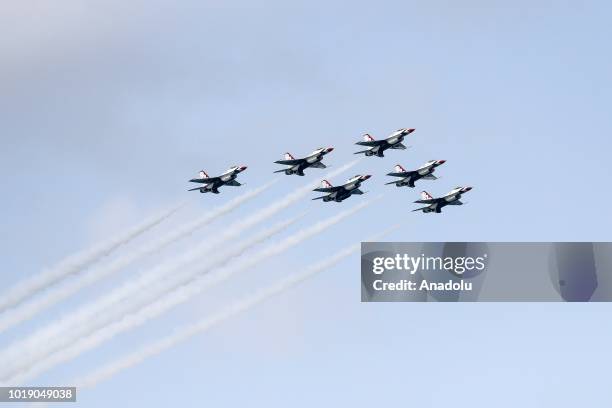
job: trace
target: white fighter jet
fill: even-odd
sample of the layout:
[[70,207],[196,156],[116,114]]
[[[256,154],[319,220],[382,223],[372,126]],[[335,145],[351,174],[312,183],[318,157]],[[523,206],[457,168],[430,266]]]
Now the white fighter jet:
[[425,191],[421,191],[421,200],[414,201],[416,202],[414,203],[427,204],[427,206],[413,210],[414,211],[421,211],[425,213],[435,212],[436,213],[441,213],[442,208],[448,205],[460,205],[464,204],[460,200],[463,194],[470,191],[473,187],[460,187],[455,188],[445,195],[439,198],[433,198],[430,194]]
[[438,178],[433,174],[436,168],[446,162],[445,160],[430,160],[422,166],[415,170],[411,171],[406,171],[400,164],[396,165],[393,172],[386,174],[389,176],[398,177],[402,178],[385,184],[387,185],[394,184],[398,187],[407,186],[412,188],[415,187],[415,181],[420,179],[435,180]]
[[388,149],[406,149],[406,146],[402,143],[405,137],[415,131],[415,129],[402,128],[394,132],[388,137],[382,140],[376,140],[369,134],[363,134],[363,141],[358,142],[355,144],[369,147],[368,149],[354,153],[355,154],[361,154],[363,153],[367,156],[373,156],[384,157],[384,151]]
[[287,175],[296,174],[300,176],[304,176],[304,170],[309,167],[318,168],[327,168],[322,162],[324,156],[335,149],[331,147],[324,148],[322,147],[317,149],[304,158],[296,159],[289,153],[285,153],[285,160],[274,161],[278,164],[291,166],[274,172],[279,173],[283,172]]
[[337,202],[341,202],[352,195],[360,195],[365,193],[359,189],[362,182],[370,178],[372,175],[356,175],[348,180],[345,184],[338,186],[332,186],[327,180],[323,180],[320,188],[313,189],[313,191],[327,193],[327,195],[315,198],[313,200],[321,199],[325,202],[333,201]]
[[219,194],[218,188],[225,185],[232,186],[242,186],[236,179],[240,173],[248,168],[245,166],[233,166],[218,177],[209,177],[207,173],[202,169],[199,173],[199,177],[194,179],[188,180],[191,182],[204,184],[204,186],[187,190],[192,191],[198,190],[202,193],[206,193],[211,192],[215,194]]

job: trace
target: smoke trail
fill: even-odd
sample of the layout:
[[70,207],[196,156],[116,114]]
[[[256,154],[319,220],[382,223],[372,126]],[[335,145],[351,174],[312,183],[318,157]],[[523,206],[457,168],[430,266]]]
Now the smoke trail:
[[44,289],[60,281],[68,276],[73,275],[88,267],[97,261],[111,253],[119,247],[127,243],[157,225],[177,211],[182,206],[178,206],[155,216],[130,229],[117,237],[70,256],[63,260],[54,267],[46,270],[30,278],[15,285],[0,297],[0,313],[17,305]]
[[163,352],[187,340],[193,336],[206,331],[234,316],[247,311],[269,298],[279,294],[297,285],[303,281],[333,266],[360,249],[360,244],[355,244],[341,250],[332,256],[319,262],[300,273],[295,274],[284,279],[271,286],[260,290],[255,294],[238,301],[217,313],[209,317],[176,330],[173,334],[144,346],[134,352],[124,356],[103,366],[81,379],[74,382],[78,388],[90,388],[124,370],[133,367],[147,359]]
[[[77,340],[76,343],[69,344],[67,350],[62,350],[56,353],[51,353],[46,357],[42,357],[31,367],[20,372],[11,378],[6,382],[12,384],[21,383],[50,368],[62,362],[66,361],[75,357],[79,354],[93,347],[93,345],[84,349],[78,345],[85,342]],[[129,314],[122,318],[132,309],[141,307],[146,310],[146,301],[156,303],[154,299],[164,295],[164,290],[157,292],[146,298],[144,303],[141,299],[132,302],[119,310],[111,311],[103,321],[99,322],[97,326],[109,323],[113,330],[107,330],[103,328],[97,332],[107,333],[112,332],[113,336],[121,332],[137,326],[139,324],[125,324],[134,322]],[[223,257],[221,257],[200,272],[203,273],[212,268],[219,267],[253,246],[282,231],[304,215],[301,215],[278,223],[272,227],[264,230],[240,244],[235,250]],[[153,315],[150,312],[154,309],[149,308],[145,313],[149,319],[142,319],[142,314],[138,314],[140,324],[162,313],[162,310]],[[98,336],[98,340],[94,346],[111,337],[105,336]],[[112,322],[117,319],[123,324],[117,325]],[[88,340],[87,336],[82,337]],[[181,282],[187,284],[187,281]]]
[[[109,323],[136,308],[154,300],[159,296],[163,295],[165,291],[173,288],[192,278],[193,270],[183,272],[176,268],[163,268],[159,271],[168,272],[166,277],[163,273],[158,274],[157,282],[162,284],[158,285],[157,291],[148,290],[140,292],[136,291],[128,298],[113,307],[113,302],[109,302],[108,307],[102,308],[95,313],[90,313],[85,316],[78,315],[79,321],[66,323],[75,323],[56,327],[66,330],[63,336],[33,338],[28,341],[27,347],[14,346],[0,356],[0,366],[4,372],[3,377],[23,370],[40,359],[43,355],[51,353],[56,350],[69,345],[78,338],[89,334],[101,326]],[[215,255],[214,250],[211,258],[202,262],[213,267],[218,267],[257,244],[282,230],[303,216],[303,214],[286,221],[282,222],[257,234],[249,239],[239,243],[232,243],[228,250],[222,251]],[[15,355],[21,352],[22,359],[15,359],[11,354]],[[179,265],[186,267],[190,265],[186,262]]]
[[[178,268],[185,268],[206,253],[213,253],[217,248],[241,235],[245,230],[269,218],[312,192],[313,183],[308,183],[287,196],[283,199],[264,208],[249,217],[234,224],[223,233],[212,241],[205,242],[168,264],[163,264],[148,273],[128,282],[100,299],[89,304],[74,313],[54,322],[32,334],[28,339],[12,345],[0,354],[0,362],[5,361],[4,367],[0,364],[3,379],[34,364],[41,355],[46,355],[69,344],[76,339],[95,329],[90,323],[94,322],[106,310],[116,303],[123,301],[127,301],[136,294],[145,293],[147,287]],[[329,173],[325,176],[330,178],[343,172],[354,166],[360,160],[355,160]]]
[[185,224],[164,236],[144,245],[125,255],[112,261],[108,265],[95,268],[57,288],[53,288],[40,296],[25,304],[0,316],[0,333],[46,310],[53,305],[76,293],[80,290],[95,283],[103,278],[118,272],[144,257],[153,255],[178,240],[209,224],[217,218],[228,213],[247,201],[255,197],[270,187],[272,183],[268,183],[262,187],[249,191],[221,206],[209,211],[207,214]]
[[[300,243],[306,239],[316,235],[367,206],[371,202],[365,202],[300,231],[276,244],[270,246],[254,256],[244,265],[229,269],[212,276],[205,275],[200,278],[184,282],[182,286],[176,286],[174,291],[169,293],[133,314],[125,316],[121,319],[99,330],[92,335],[81,339],[67,348],[61,351],[41,360],[31,368],[11,378],[7,383],[18,384],[28,380],[58,364],[68,361],[110,339],[120,333],[139,326],[165,312],[176,305],[187,301],[213,284],[227,279],[237,272],[248,269],[272,256],[277,255]],[[164,293],[166,288],[161,285],[158,292],[154,291],[153,299],[157,298],[156,293]],[[210,265],[199,272],[201,274],[211,269]]]

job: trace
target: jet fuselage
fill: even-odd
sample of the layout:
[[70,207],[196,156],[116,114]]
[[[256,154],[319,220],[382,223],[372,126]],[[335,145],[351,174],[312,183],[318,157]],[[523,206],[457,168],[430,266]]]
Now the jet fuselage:
[[[395,182],[396,187],[408,186],[414,189],[415,185],[415,182],[421,179],[437,179],[433,174],[436,170],[437,167],[446,162],[446,160],[431,160],[411,173],[410,175],[399,180]],[[399,173],[391,173],[387,175],[399,176],[401,174]],[[399,165],[395,167],[402,168]],[[392,182],[387,184],[393,184]]]
[[462,196],[462,194],[466,193],[472,189],[472,187],[457,187],[448,193],[444,196],[438,199],[427,207],[423,209],[423,213],[428,213],[432,212],[441,213],[442,208],[448,205],[464,205],[460,200]]
[[240,186],[241,184],[236,181],[237,176],[247,168],[246,166],[234,166],[217,177],[210,177],[203,171],[200,172],[201,178],[189,180],[193,182],[205,184],[199,188],[192,189],[189,191],[198,190],[202,193],[207,193],[211,192],[218,195],[220,193],[218,189],[222,186],[226,185],[235,186]]
[[[285,162],[290,161],[300,161],[296,164],[291,163],[289,167],[284,170],[285,175],[289,175],[296,174],[300,176],[304,176],[304,170],[309,167],[326,168],[326,167],[322,162],[324,156],[335,149],[332,147],[325,148],[321,148],[317,149],[307,156],[301,159],[294,160],[288,152],[287,154],[291,160],[285,160]],[[283,163],[283,161],[278,161],[275,163],[284,164],[288,164],[290,163]],[[281,169],[278,173],[279,172],[283,172]]]
[[[391,149],[404,149],[406,148],[402,143],[405,137],[416,130],[414,129],[403,128],[393,132],[388,138],[378,141],[376,145],[371,147],[365,151],[358,153],[365,153],[366,156],[373,156],[384,157],[384,151]],[[371,138],[371,136],[367,135],[366,136]]]
[[325,202],[333,201],[337,202],[341,202],[348,198],[354,194],[364,194],[360,189],[362,182],[370,178],[370,175],[365,175],[363,176],[356,176],[348,180],[348,182],[341,186],[341,188],[331,193],[323,198],[324,203]]

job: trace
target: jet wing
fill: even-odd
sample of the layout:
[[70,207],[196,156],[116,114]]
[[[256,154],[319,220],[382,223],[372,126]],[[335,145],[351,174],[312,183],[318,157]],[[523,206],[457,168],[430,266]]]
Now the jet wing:
[[215,182],[220,181],[220,177],[212,177],[208,178],[198,179],[194,179],[188,180],[191,182],[206,184],[210,184]]
[[324,199],[328,197],[328,195],[324,195],[326,196],[322,196],[311,199],[314,200]]
[[332,193],[340,190],[344,187],[342,186],[332,186],[334,187],[322,188],[317,188],[313,190],[313,191],[325,193]]
[[388,176],[401,177],[409,177],[418,172],[415,171],[408,171],[404,172],[397,172],[387,173]]
[[442,200],[439,198],[437,199],[431,199],[419,200],[415,201],[415,203],[424,204],[433,204]]
[[281,160],[275,161],[275,163],[283,165],[291,165],[291,166],[303,163],[304,161],[305,163],[305,159],[293,159],[291,160]]
[[373,140],[369,141],[364,141],[356,142],[356,145],[366,146],[371,147],[378,146],[383,144],[386,143],[386,140]]

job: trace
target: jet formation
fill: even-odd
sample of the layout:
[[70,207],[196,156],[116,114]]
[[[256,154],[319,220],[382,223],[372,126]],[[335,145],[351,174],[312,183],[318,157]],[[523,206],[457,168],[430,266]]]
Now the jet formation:
[[[403,143],[406,137],[414,132],[415,128],[402,128],[392,132],[386,139],[376,140],[368,133],[363,135],[363,140],[355,144],[366,148],[353,154],[363,154],[367,157],[385,157],[384,152],[388,150],[404,150],[408,147]],[[305,170],[309,168],[323,169],[328,167],[323,163],[324,157],[333,151],[334,147],[320,147],[306,156],[297,159],[289,153],[285,153],[283,160],[273,162],[286,167],[273,172],[288,175],[305,176]],[[444,164],[447,160],[430,160],[414,170],[406,170],[402,165],[397,164],[392,172],[386,174],[396,179],[384,184],[413,188],[418,180],[435,180],[440,179],[434,173],[438,167]],[[323,180],[320,186],[312,191],[326,194],[312,199],[326,202],[341,202],[354,195],[363,195],[364,193],[360,188],[363,182],[369,179],[372,175],[356,175],[347,180],[344,184],[333,186],[328,180]],[[246,170],[247,166],[234,166],[217,177],[209,177],[207,173],[201,170],[198,177],[188,181],[203,185],[189,190],[190,191],[198,190],[202,193],[220,194],[219,188],[223,186],[241,186],[241,183],[236,180],[239,174]],[[473,188],[460,186],[453,189],[448,193],[440,197],[435,198],[425,191],[421,191],[421,199],[414,202],[427,205],[413,210],[425,213],[441,213],[443,208],[449,205],[457,206],[464,203],[460,200],[463,194],[469,192]]]

